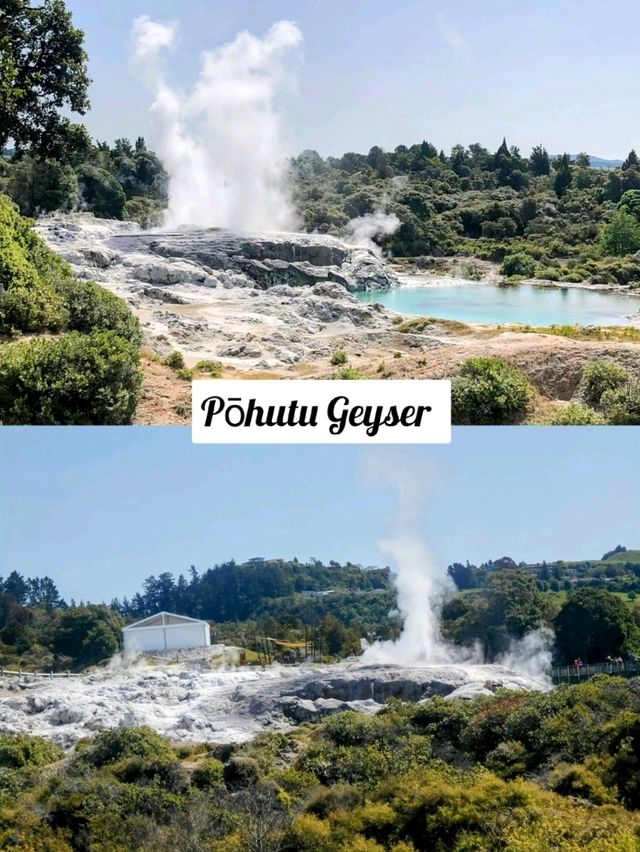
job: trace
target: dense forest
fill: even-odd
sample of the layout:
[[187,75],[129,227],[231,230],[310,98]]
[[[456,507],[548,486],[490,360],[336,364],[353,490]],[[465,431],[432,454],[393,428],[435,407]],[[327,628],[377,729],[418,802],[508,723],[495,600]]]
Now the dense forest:
[[[0,665],[41,669],[79,669],[108,659],[120,650],[121,626],[164,609],[210,621],[213,641],[260,651],[259,635],[293,643],[311,637],[327,661],[361,652],[361,639],[396,638],[402,627],[390,570],[314,560],[255,559],[243,564],[222,563],[200,573],[194,568],[177,578],[167,572],[146,579],[140,592],[127,599],[97,604],[63,600],[51,578],[28,579],[13,571],[0,584]],[[489,662],[510,651],[514,642],[543,626],[554,633],[554,661],[568,664],[578,656],[585,662],[601,662],[608,656],[631,658],[640,654],[640,605],[635,590],[640,572],[640,552],[619,549],[603,560],[526,564],[504,557],[478,566],[457,562],[447,569],[456,587],[442,603],[442,637],[460,646],[479,646]],[[286,649],[281,659],[288,661]]]
[[[632,149],[620,168],[604,169],[591,167],[589,154],[551,156],[542,145],[535,146],[528,157],[504,141],[494,153],[479,144],[457,145],[447,154],[426,141],[409,146],[400,145],[391,153],[374,146],[368,154],[346,153],[340,158],[322,158],[316,151],[305,151],[293,161],[297,204],[307,229],[341,235],[351,219],[381,212],[395,214],[401,222],[395,233],[378,238],[382,246],[395,258],[424,258],[423,265],[433,262],[427,258],[459,255],[498,261],[507,277],[535,277],[558,281],[640,285],[640,164],[637,154]],[[473,278],[472,265],[465,272]]]
[[89,212],[101,218],[128,219],[147,227],[161,224],[167,200],[168,176],[156,154],[148,149],[143,138],[138,136],[134,144],[125,138],[116,140],[111,148],[107,142],[93,142],[87,138],[62,161],[30,155],[21,151],[6,152],[5,157],[0,160],[0,191],[12,198],[24,216],[42,215],[51,212]]
[[98,849],[211,852],[411,852],[418,850],[485,850],[627,852],[637,849],[640,836],[638,755],[640,751],[640,695],[637,682],[604,676],[579,685],[560,687],[549,693],[503,692],[466,701],[431,698],[412,705],[392,699],[377,717],[349,711],[284,733],[266,732],[245,745],[175,745],[146,727],[128,727],[100,732],[66,756],[57,746],[28,734],[0,734],[0,846],[62,851]]

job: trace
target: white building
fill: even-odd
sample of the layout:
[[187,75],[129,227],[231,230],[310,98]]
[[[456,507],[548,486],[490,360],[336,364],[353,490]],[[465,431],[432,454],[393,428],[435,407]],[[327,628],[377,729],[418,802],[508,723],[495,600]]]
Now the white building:
[[127,626],[122,630],[124,651],[158,651],[200,647],[210,645],[210,635],[209,624],[205,621],[167,612],[161,612]]

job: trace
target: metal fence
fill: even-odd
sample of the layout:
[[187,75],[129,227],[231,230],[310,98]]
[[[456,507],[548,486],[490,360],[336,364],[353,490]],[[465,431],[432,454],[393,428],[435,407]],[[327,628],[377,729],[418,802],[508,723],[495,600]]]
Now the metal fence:
[[626,677],[635,677],[640,676],[640,661],[634,660],[598,663],[597,664],[571,665],[554,667],[551,672],[551,677],[554,684],[565,683],[577,683],[587,680],[595,675],[602,674]]
[[0,679],[5,678],[10,678],[14,677],[19,679],[42,678],[52,679],[59,678],[82,677],[82,673],[73,673],[69,671],[61,672],[55,672],[51,671],[47,672],[35,672],[19,670],[13,670],[0,668]]

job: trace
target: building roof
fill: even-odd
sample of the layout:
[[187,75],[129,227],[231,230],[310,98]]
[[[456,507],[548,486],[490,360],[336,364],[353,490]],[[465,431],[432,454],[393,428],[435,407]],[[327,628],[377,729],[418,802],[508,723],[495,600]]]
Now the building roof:
[[158,613],[126,626],[122,630],[130,630],[135,628],[162,627],[176,625],[193,623],[198,624],[206,624],[206,621],[164,611]]

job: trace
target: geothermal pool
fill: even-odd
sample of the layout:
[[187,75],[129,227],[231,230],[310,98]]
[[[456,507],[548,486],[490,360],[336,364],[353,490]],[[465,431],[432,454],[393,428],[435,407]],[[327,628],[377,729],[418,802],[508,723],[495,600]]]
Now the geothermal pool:
[[448,277],[426,277],[419,283],[407,283],[389,290],[360,292],[355,295],[362,302],[377,302],[394,311],[415,316],[429,316],[468,323],[491,324],[505,324],[514,323],[538,326],[561,325],[627,325],[640,323],[640,299],[619,293],[575,287],[543,286],[527,283],[504,285],[476,282]]

